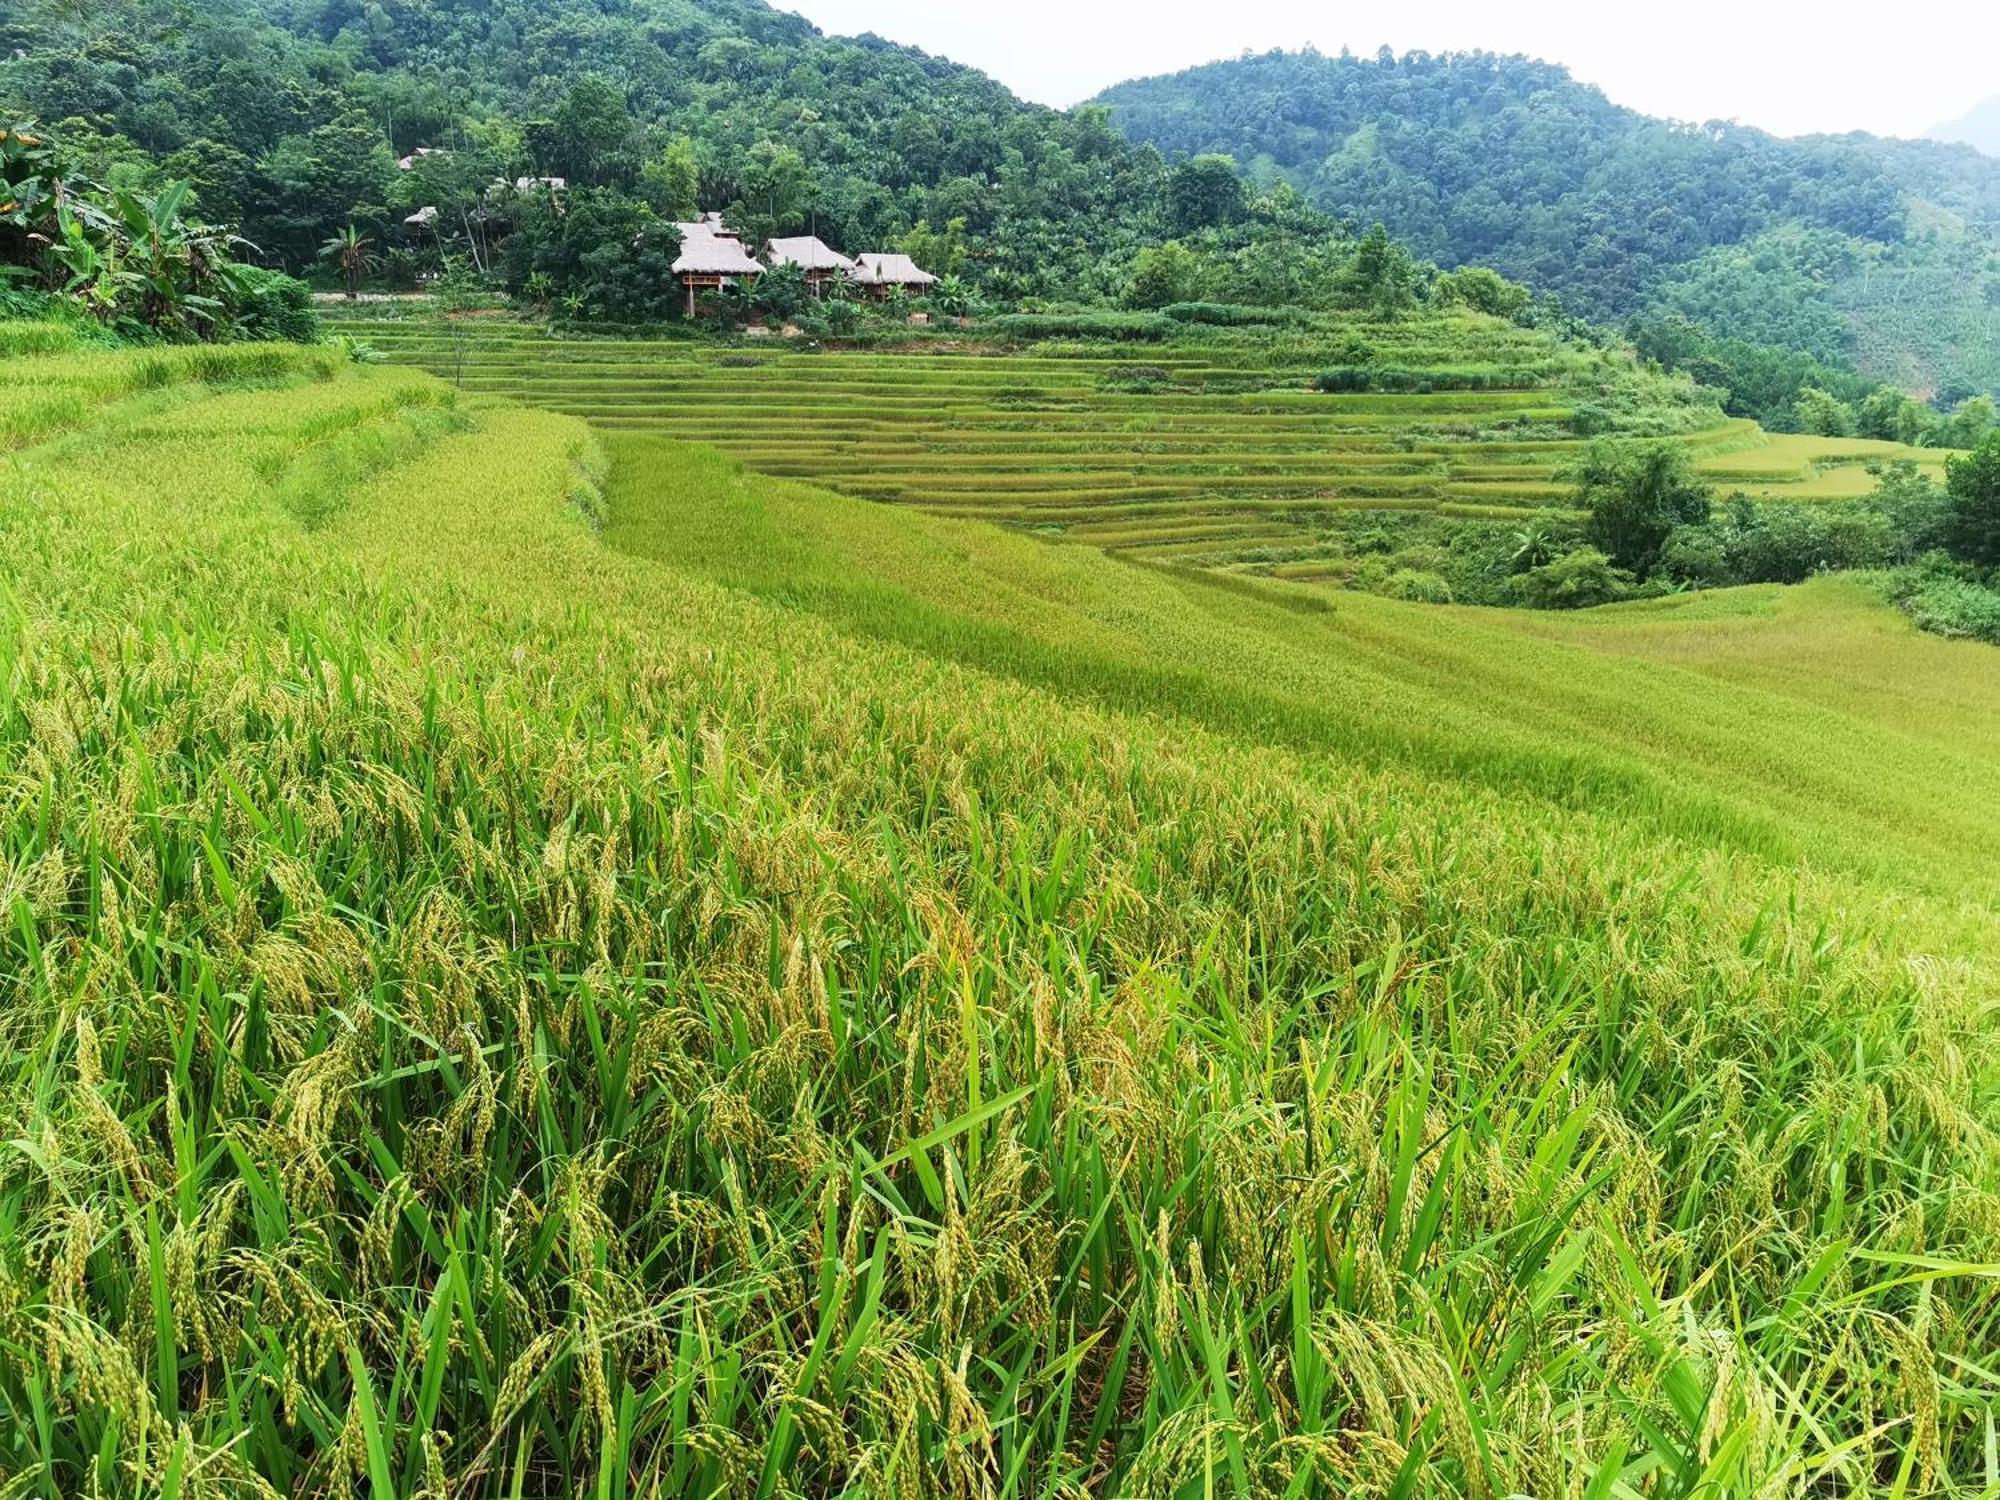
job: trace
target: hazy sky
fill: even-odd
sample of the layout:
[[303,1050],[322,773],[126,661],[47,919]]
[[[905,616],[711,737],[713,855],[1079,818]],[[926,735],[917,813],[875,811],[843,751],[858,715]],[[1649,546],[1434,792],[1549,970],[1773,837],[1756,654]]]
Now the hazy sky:
[[1400,5],[1344,5],[1323,0],[1230,0],[1220,4],[1141,0],[775,0],[833,33],[874,32],[984,69],[1027,98],[1065,108],[1115,82],[1275,46],[1371,54],[1385,43],[1397,49],[1519,51],[1562,64],[1621,104],[1684,120],[1731,118],[1783,134],[1860,129],[1914,136],[2000,90],[2000,0],[1918,0],[1918,4],[1861,6],[1848,0],[1683,0],[1643,7],[1611,0],[1406,0]]

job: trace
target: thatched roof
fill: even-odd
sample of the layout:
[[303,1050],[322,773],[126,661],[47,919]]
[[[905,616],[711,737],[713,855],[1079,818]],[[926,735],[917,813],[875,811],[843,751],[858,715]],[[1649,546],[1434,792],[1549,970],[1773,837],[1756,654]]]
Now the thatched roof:
[[682,249],[672,268],[676,274],[717,275],[759,275],[765,268],[749,255],[738,239],[718,230],[705,220],[676,224],[682,238]]
[[796,264],[809,273],[835,270],[852,271],[854,262],[829,247],[815,236],[773,238],[766,245],[766,258],[772,267]]
[[910,256],[898,253],[865,253],[858,257],[854,280],[861,285],[878,286],[929,286],[937,283],[937,277],[917,266]]

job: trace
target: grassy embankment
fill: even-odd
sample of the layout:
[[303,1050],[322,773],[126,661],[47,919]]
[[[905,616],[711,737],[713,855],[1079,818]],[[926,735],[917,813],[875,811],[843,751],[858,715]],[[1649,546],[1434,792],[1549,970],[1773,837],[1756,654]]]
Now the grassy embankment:
[[646,435],[594,440],[573,418],[463,401],[425,378],[280,351],[196,385],[200,355],[11,360],[0,382],[77,399],[17,439],[0,487],[1,906],[0,1459],[22,1493],[723,1494],[1965,1494],[1991,1491],[2000,1292],[1994,837],[2000,833],[2000,655],[1928,638],[1839,584],[1715,596],[1574,619],[1432,609],[1183,574],[832,495]]

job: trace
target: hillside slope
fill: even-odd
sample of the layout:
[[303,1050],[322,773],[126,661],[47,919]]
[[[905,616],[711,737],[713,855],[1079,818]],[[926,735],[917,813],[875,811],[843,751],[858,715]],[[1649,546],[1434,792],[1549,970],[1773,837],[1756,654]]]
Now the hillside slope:
[[1099,96],[1128,136],[1172,153],[1226,151],[1254,176],[1289,180],[1325,209],[1363,222],[1377,220],[1442,264],[1487,263],[1604,319],[1657,310],[1686,310],[1723,334],[1858,359],[1869,373],[1927,387],[1958,380],[2000,390],[2000,163],[1964,147],[1849,136],[1785,140],[1730,124],[1687,125],[1650,118],[1614,104],[1555,65],[1482,53],[1370,58],[1272,52],[1122,84]]
[[1928,639],[1837,583],[1536,621],[1359,599],[1315,609],[1272,585],[1189,576],[746,473],[712,451],[632,434],[599,451],[574,419],[461,399],[427,376],[266,349],[10,357],[0,512],[0,791],[6,798],[0,1054],[0,1464],[18,1493],[284,1492],[846,1494],[1194,1495],[1385,1491],[1412,1473],[1434,1494],[1785,1490],[1941,1492],[1983,1484],[2000,1243],[1994,873],[2000,653]]

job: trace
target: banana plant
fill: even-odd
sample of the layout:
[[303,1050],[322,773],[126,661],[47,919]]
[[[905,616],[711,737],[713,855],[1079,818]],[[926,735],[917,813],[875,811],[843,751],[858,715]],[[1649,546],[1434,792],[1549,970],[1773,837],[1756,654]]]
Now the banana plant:
[[320,248],[320,256],[333,261],[344,277],[347,299],[352,300],[358,296],[360,284],[366,275],[380,267],[380,259],[373,252],[373,241],[362,235],[351,222],[343,231],[327,239]]
[[213,226],[190,221],[182,215],[192,189],[188,181],[171,182],[151,197],[121,190],[114,193],[113,203],[120,233],[130,247],[126,258],[142,290],[142,316],[147,323],[167,333],[192,331],[193,325],[213,325],[226,308],[218,293],[229,293],[234,287],[232,248],[248,243]]
[[118,239],[90,229],[71,203],[59,198],[56,207],[55,237],[47,241],[48,257],[63,278],[62,291],[78,299],[96,320],[107,323],[116,320],[134,277],[124,266]]
[[31,126],[19,123],[0,127],[0,223],[25,230],[41,207],[50,200],[58,180],[53,151]]
[[128,320],[170,337],[211,337],[227,324],[229,308],[248,292],[247,275],[235,252],[249,242],[187,216],[193,190],[187,181],[170,182],[154,194],[108,189],[68,172],[58,150],[31,123],[0,124],[0,274],[12,281],[37,279],[45,291],[70,297],[95,319],[107,323]]

